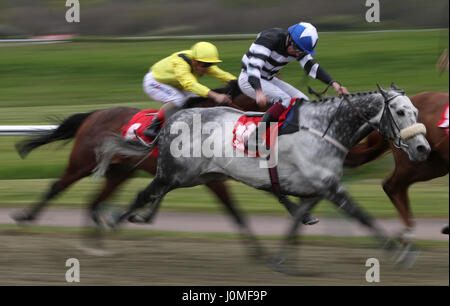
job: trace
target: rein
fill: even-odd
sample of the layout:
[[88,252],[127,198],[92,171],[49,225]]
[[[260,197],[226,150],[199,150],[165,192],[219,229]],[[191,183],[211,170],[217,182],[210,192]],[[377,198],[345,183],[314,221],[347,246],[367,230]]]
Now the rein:
[[[378,126],[370,122],[353,104],[349,99],[347,94],[342,95],[343,98],[350,107],[354,113],[355,113],[374,130],[380,133],[382,136],[387,138],[392,141],[393,145],[398,148],[406,145],[402,143],[401,131],[394,119],[391,112],[388,107],[388,103],[392,100],[400,95],[395,95],[389,98],[386,97],[380,89],[380,92],[384,99],[384,107],[380,119],[384,117],[385,114],[387,114],[388,118],[389,129],[392,135],[387,135],[379,130]],[[322,136],[325,137],[334,120],[339,113],[342,105],[342,100],[338,107],[335,114],[331,119],[327,127]],[[313,94],[319,98],[329,90],[330,84],[323,91],[319,93],[314,90],[308,86],[308,93]],[[396,136],[400,133],[400,137]]]
[[[382,113],[380,117],[380,121],[387,112],[390,130],[393,136],[382,133],[379,128],[363,115],[351,102],[347,95],[343,95],[344,99],[351,108],[353,112],[354,112],[363,120],[373,129],[379,133],[384,137],[391,140],[395,147],[400,148],[402,144],[401,137],[396,137],[401,130],[396,123],[388,106],[389,102],[401,95],[395,95],[389,98],[387,98],[384,94],[380,92],[382,94],[384,101],[384,105]],[[398,143],[395,142],[398,138]]]
[[[245,111],[245,109],[244,108],[237,105],[232,102],[228,103],[227,105],[233,108],[237,109],[241,111]],[[234,89],[230,86],[229,90],[226,92],[226,96],[227,95],[231,97],[232,97],[233,90]]]

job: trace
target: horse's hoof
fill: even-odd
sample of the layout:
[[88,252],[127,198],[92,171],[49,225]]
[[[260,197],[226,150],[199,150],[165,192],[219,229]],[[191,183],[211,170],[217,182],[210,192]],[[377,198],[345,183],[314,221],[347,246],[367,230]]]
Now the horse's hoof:
[[264,250],[260,247],[250,247],[248,251],[248,254],[250,258],[254,260],[259,261],[263,260],[266,256],[266,254]]
[[306,214],[303,218],[302,223],[305,225],[313,225],[319,222],[320,220],[317,218],[309,214]]
[[121,219],[122,213],[118,211],[112,211],[109,215],[109,217],[104,218],[106,226],[113,230],[117,230],[119,227],[120,222],[121,224]]
[[20,224],[20,223],[29,222],[33,221],[35,218],[32,214],[26,211],[21,211],[13,213],[10,215],[13,220]]
[[416,261],[416,260],[420,253],[420,250],[415,247],[412,245],[408,245],[398,251],[395,261],[396,266],[397,266],[403,269],[408,269],[412,267]]
[[131,223],[147,223],[147,220],[143,217],[142,216],[137,214],[134,214],[130,216],[126,219]]
[[449,226],[448,224],[442,228],[441,233],[444,234],[449,235]]
[[277,266],[275,265],[280,265],[285,262],[285,259],[281,257],[272,257],[267,260],[267,264]]
[[382,249],[386,251],[393,252],[397,251],[399,247],[399,246],[398,242],[393,239],[389,238],[385,240],[383,246],[382,244]]

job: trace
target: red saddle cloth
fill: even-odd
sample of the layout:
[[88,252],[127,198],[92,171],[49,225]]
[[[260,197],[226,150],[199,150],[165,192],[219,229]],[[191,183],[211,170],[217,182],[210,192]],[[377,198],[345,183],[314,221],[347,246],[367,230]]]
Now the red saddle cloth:
[[[258,124],[262,119],[262,116],[258,117],[248,117],[244,115],[239,118],[234,127],[233,132],[233,140],[232,144],[234,148],[252,157],[258,157],[259,155],[257,151],[256,154],[249,152],[245,149],[245,144],[248,139],[250,135],[256,128]],[[293,106],[295,101],[298,99],[292,98],[289,107],[284,110],[279,119],[277,126],[278,128],[276,129],[272,127],[269,129],[273,140],[275,135],[272,134],[278,133],[280,127],[284,124],[287,115]],[[271,144],[267,141],[268,131],[261,137],[270,145]]]
[[[134,131],[136,131],[137,135],[145,141],[150,143],[153,139],[146,138],[143,133],[148,126],[151,122],[158,111],[159,110],[153,109],[144,110],[139,112],[133,116],[127,124],[121,128],[122,132],[122,136],[128,139],[136,139]],[[158,149],[157,147],[149,154],[152,156],[158,157]],[[149,114],[155,114],[153,115],[147,115]]]
[[441,119],[438,123],[437,126],[444,129],[444,130],[448,137],[449,135],[449,104],[447,104],[447,105],[444,109],[441,115]]

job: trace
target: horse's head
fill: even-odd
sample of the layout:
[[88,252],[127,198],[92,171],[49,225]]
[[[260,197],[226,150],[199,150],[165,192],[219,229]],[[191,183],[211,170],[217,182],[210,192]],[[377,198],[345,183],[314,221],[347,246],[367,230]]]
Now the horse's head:
[[412,161],[422,161],[426,159],[430,151],[430,147],[425,137],[426,129],[423,123],[417,123],[418,111],[402,90],[392,83],[390,89],[384,89],[378,85],[378,88],[384,99],[384,107],[378,124],[380,134],[391,140],[394,145],[406,152]]

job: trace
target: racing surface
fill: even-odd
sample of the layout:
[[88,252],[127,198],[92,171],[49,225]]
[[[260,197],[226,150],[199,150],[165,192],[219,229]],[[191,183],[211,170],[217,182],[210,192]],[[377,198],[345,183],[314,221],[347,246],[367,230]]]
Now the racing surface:
[[[397,269],[390,260],[389,254],[357,242],[351,244],[328,241],[317,242],[307,241],[301,244],[295,257],[302,276],[289,276],[275,272],[266,264],[252,260],[241,242],[233,239],[191,238],[183,238],[153,234],[130,234],[108,235],[104,240],[105,248],[111,253],[104,256],[89,256],[80,246],[80,236],[73,233],[44,233],[2,228],[0,232],[0,244],[2,248],[0,255],[0,285],[190,285],[378,285],[449,285],[448,247],[427,247],[422,250],[414,266],[407,270]],[[66,268],[65,263],[68,258],[78,258],[80,265],[80,283],[67,283],[65,279]],[[380,263],[380,283],[366,283],[365,276],[368,269],[365,265],[367,258],[377,258]],[[265,240],[261,242],[269,254],[273,254],[280,244],[278,240]]]
[[[152,225],[125,225],[126,231],[107,231],[102,234],[102,251],[85,247],[93,245],[93,239],[87,239],[91,232],[85,228],[78,228],[85,223],[84,211],[76,209],[50,209],[43,214],[37,224],[44,227],[15,226],[9,216],[13,209],[1,209],[0,214],[0,244],[2,248],[0,255],[0,285],[67,285],[65,274],[68,269],[65,265],[67,258],[77,258],[80,263],[80,285],[327,285],[449,285],[449,250],[444,241],[448,240],[448,236],[440,234],[440,229],[446,219],[419,219],[415,237],[442,241],[422,248],[413,267],[409,269],[400,269],[393,264],[391,254],[380,250],[372,239],[362,238],[350,239],[316,236],[314,235],[341,236],[356,236],[367,235],[366,231],[344,219],[322,219],[317,225],[305,227],[308,236],[294,253],[301,276],[289,276],[276,272],[263,261],[256,261],[249,256],[247,247],[238,240],[222,234],[236,233],[233,223],[222,215],[162,212]],[[288,220],[286,217],[250,216],[250,224],[257,234],[266,236],[262,243],[266,251],[266,259],[275,254],[280,244],[279,236],[283,234]],[[368,258],[377,258],[380,264],[380,283],[367,283],[365,277],[368,268],[365,264]],[[401,228],[400,221],[395,220],[379,220],[382,227],[392,234]]]

